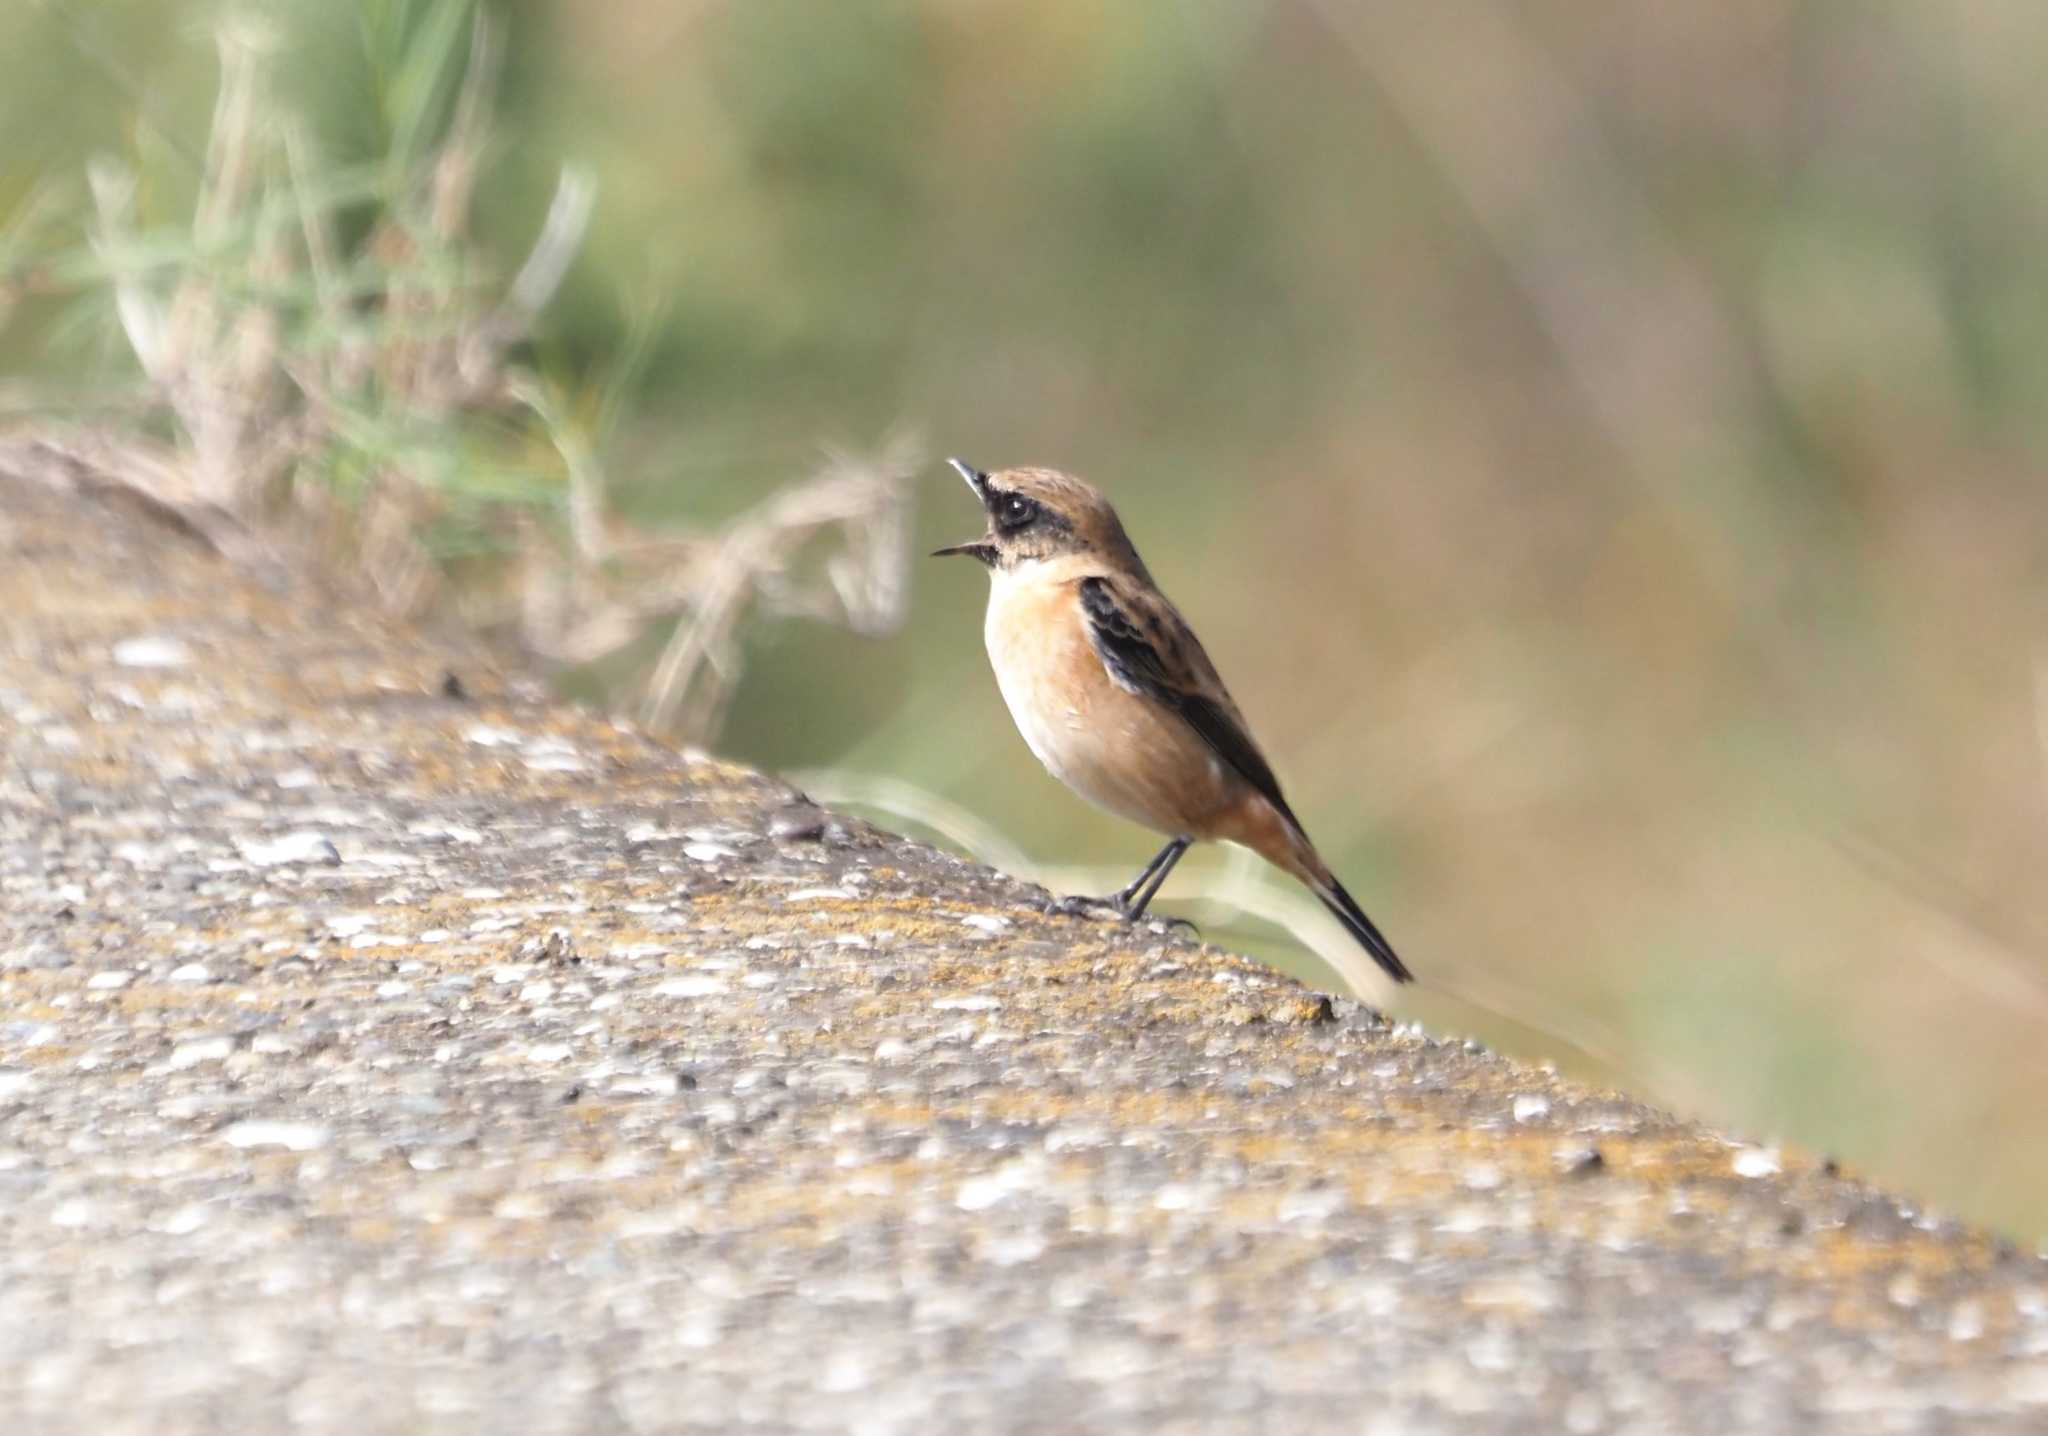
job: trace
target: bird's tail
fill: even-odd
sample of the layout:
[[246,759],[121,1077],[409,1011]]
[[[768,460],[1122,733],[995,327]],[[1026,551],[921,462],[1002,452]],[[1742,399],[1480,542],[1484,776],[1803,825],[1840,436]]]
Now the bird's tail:
[[1332,914],[1396,983],[1413,982],[1413,975],[1395,952],[1390,943],[1337,879],[1324,868],[1319,876],[1313,873],[1304,875],[1304,881]]
[[1282,805],[1267,799],[1246,804],[1236,813],[1231,824],[1215,833],[1252,849],[1306,885],[1358,943],[1395,982],[1413,982],[1413,976],[1381,932],[1331,872],[1292,813]]

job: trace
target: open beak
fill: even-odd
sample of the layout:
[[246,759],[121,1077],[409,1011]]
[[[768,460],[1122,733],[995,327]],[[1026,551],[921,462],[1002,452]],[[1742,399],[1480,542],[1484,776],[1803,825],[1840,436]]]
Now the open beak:
[[987,489],[988,475],[962,460],[957,458],[948,458],[947,463],[956,470],[976,495],[977,499],[985,501]]
[[[931,556],[965,555],[976,559],[986,565],[993,565],[996,555],[995,547],[985,535],[979,539],[952,545],[935,550]],[[987,475],[959,458],[948,458],[947,463],[956,470],[973,491],[977,499],[986,502],[987,486]]]

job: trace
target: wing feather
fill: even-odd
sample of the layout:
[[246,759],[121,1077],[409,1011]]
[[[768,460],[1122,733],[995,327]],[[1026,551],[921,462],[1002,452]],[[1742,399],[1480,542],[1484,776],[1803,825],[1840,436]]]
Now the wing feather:
[[[1103,576],[1082,579],[1077,588],[1091,643],[1114,683],[1178,715],[1221,760],[1236,771],[1279,812],[1306,846],[1306,833],[1281,793],[1277,778],[1247,733],[1244,723],[1202,646],[1179,613],[1155,590],[1137,588]],[[1412,981],[1412,975],[1376,926],[1311,850],[1312,869],[1301,876],[1328,909],[1396,982]]]
[[1139,592],[1106,577],[1083,578],[1077,590],[1092,645],[1115,683],[1176,713],[1215,753],[1273,805],[1298,832],[1302,826],[1286,802],[1275,774],[1255,745],[1205,651],[1178,611],[1157,593]]

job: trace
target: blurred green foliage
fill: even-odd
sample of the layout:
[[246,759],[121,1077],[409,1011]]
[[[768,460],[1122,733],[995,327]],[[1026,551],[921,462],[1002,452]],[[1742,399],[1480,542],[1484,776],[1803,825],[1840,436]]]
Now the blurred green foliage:
[[[638,320],[648,340],[615,440],[649,479],[622,500],[637,514],[729,515],[808,464],[823,439],[865,444],[905,420],[978,464],[1056,463],[1109,487],[1160,579],[1195,619],[1327,850],[1424,979],[1402,1010],[1629,1084],[1715,1120],[1808,1143],[2017,1231],[2048,1232],[2048,1124],[2038,1103],[2048,994],[2048,706],[2043,459],[2048,453],[2048,123],[2037,74],[2048,11],[2019,5],[1713,6],[1241,3],[1112,8],[1061,0],[568,4],[510,4],[503,124],[479,201],[482,240],[516,265],[564,162],[589,166],[601,196],[591,240],[536,345],[536,362],[570,395],[612,373]],[[742,759],[898,775],[977,811],[1042,859],[1135,867],[1150,840],[1059,795],[1012,734],[979,655],[979,575],[932,565],[909,633],[871,644],[804,627],[761,630],[722,746]],[[41,0],[0,13],[1,234],[111,149],[144,174],[143,207],[189,201],[212,85],[211,13],[136,0]],[[402,155],[447,100],[404,62],[460,5],[275,6],[297,106],[341,165]],[[51,390],[107,383],[104,329],[64,318],[99,301],[17,265],[0,365]],[[971,504],[935,467],[919,532],[936,543],[973,530]],[[1167,901],[1214,872],[1191,859]],[[1225,933],[1292,961],[1272,934]]]

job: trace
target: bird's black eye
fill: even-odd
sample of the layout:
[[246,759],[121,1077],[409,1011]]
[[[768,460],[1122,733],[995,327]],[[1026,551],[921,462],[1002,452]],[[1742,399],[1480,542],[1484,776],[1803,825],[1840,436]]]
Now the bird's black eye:
[[1017,532],[1027,527],[1036,520],[1040,512],[1039,504],[1024,495],[1014,493],[1002,497],[996,507],[996,522],[999,529],[1007,534]]

